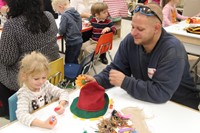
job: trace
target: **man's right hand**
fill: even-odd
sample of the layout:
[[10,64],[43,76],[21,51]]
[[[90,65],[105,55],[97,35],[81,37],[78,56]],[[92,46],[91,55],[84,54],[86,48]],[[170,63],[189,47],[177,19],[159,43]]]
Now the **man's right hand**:
[[96,81],[96,80],[93,76],[87,75],[83,75],[86,77],[85,80],[87,82]]

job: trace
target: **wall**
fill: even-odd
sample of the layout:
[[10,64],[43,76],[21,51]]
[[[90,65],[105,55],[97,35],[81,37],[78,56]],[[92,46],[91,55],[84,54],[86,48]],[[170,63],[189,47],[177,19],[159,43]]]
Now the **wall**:
[[191,17],[194,16],[200,12],[200,0],[184,0],[183,15]]

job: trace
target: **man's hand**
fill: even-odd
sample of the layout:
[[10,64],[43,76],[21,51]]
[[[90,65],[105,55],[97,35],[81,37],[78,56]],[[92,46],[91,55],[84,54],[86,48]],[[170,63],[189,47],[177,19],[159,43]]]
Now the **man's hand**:
[[121,85],[125,77],[125,76],[122,72],[115,70],[111,69],[109,73],[109,76],[110,84],[112,84],[112,85],[121,87]]
[[97,80],[93,77],[89,75],[83,75],[86,77],[85,80],[86,82],[95,81]]

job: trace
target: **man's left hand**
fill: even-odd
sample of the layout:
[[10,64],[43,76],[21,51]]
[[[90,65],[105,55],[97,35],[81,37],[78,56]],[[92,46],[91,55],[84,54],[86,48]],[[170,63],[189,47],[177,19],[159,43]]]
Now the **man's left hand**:
[[112,69],[111,68],[109,75],[110,84],[114,85],[115,86],[120,86],[121,88],[121,85],[125,77],[125,76],[122,72]]

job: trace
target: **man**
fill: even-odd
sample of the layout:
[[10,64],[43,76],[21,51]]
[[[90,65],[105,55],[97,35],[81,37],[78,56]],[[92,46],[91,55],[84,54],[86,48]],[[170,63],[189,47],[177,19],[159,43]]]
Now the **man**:
[[132,96],[138,99],[154,103],[163,103],[171,100],[184,105],[188,106],[197,110],[200,100],[199,92],[196,88],[192,77],[189,71],[189,64],[186,52],[183,45],[178,39],[171,35],[166,32],[162,27],[162,12],[161,8],[157,4],[150,3],[146,5],[140,4],[136,6],[132,20],[132,28],[131,33],[126,36],[122,41],[112,63],[105,68],[102,72],[94,76],[94,78],[86,74],[86,81],[90,81],[95,80],[101,85],[106,88],[110,88],[114,86],[119,86]]

